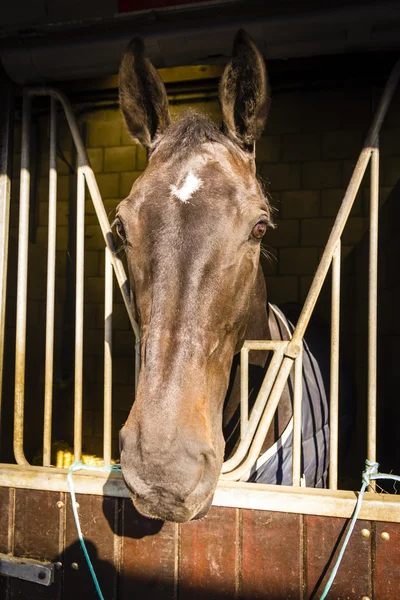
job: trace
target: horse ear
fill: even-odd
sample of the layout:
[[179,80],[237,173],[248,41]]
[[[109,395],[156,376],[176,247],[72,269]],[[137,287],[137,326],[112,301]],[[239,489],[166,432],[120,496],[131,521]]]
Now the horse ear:
[[234,39],[232,57],[224,71],[220,82],[219,93],[223,116],[224,127],[228,135],[244,149],[253,152],[255,142],[262,134],[267,118],[270,101],[268,93],[268,80],[264,58],[249,35],[242,29],[237,32]]
[[138,37],[132,39],[123,57],[119,73],[119,97],[120,105],[128,130],[133,138],[140,142],[145,148],[150,148],[152,141],[156,135],[163,132],[171,122],[168,107],[168,101],[165,87],[157,71],[145,54],[144,42]]

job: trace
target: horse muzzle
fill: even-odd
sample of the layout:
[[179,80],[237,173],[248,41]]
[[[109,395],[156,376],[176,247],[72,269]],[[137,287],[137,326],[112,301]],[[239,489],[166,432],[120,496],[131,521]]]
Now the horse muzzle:
[[168,452],[163,452],[161,448],[157,453],[144,453],[137,447],[132,448],[132,440],[128,431],[123,428],[121,432],[121,465],[123,478],[132,495],[132,499],[136,509],[142,514],[147,517],[176,522],[186,522],[205,515],[209,510],[217,483],[221,466],[213,449],[209,447],[191,445],[190,452],[182,449],[173,448]]

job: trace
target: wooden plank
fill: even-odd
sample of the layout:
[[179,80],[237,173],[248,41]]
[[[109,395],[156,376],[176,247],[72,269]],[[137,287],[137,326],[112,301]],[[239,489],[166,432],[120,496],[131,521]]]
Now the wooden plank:
[[400,562],[399,558],[400,552],[400,525],[392,523],[376,523],[376,535],[375,584],[376,592],[374,596],[375,600],[393,600],[400,596]]
[[[60,508],[56,505],[60,498],[60,493],[52,492],[17,489],[15,494],[14,541],[14,547],[13,552],[15,556],[55,562],[60,561]],[[60,598],[61,588],[61,573],[57,572],[53,585],[47,587],[31,582],[22,581],[14,578],[10,579],[11,598],[20,598],[56,600]]]
[[300,515],[262,511],[255,511],[243,510],[243,517],[242,582],[242,596],[244,600],[285,598],[285,600],[297,600],[302,598],[302,519]]
[[122,575],[120,585],[120,600],[138,599],[143,600],[168,600],[174,598],[175,592],[175,578],[177,563],[177,558],[178,526],[174,524],[146,518],[141,516],[134,508],[131,500],[123,500],[122,517]]
[[239,577],[239,510],[230,508],[213,507],[204,519],[188,523],[181,526],[181,549],[179,591],[179,600],[191,600],[207,598],[217,599],[238,597]]
[[[9,542],[10,538],[9,533],[10,498],[11,490],[6,487],[0,487],[0,553],[7,553],[11,550]],[[0,596],[1,600],[8,600],[9,584],[9,578],[0,576]]]
[[10,488],[0,487],[0,553],[7,553],[11,550],[9,547],[9,516],[10,494]]
[[[341,518],[330,518],[306,515],[305,520],[305,551],[306,561],[305,570],[306,598],[315,599],[320,597],[334,565],[341,546],[349,521]],[[366,521],[357,521],[337,575],[328,598],[342,598],[358,600],[363,597],[371,597],[372,584],[371,579],[371,537],[364,537],[361,533],[363,529],[371,531],[371,524]]]
[[[80,523],[88,551],[104,597],[108,600],[113,600],[117,598],[117,584],[119,563],[118,548],[118,499],[113,498],[87,495],[78,495]],[[63,600],[75,600],[79,597],[88,600],[99,600],[79,541],[73,516],[70,496],[66,495],[66,531],[64,561],[64,579]]]

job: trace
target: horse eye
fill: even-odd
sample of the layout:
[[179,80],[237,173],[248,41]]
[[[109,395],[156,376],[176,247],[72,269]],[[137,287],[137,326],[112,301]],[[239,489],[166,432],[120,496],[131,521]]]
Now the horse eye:
[[125,230],[121,221],[119,219],[116,224],[116,230],[119,237],[124,240],[126,239],[126,235]]
[[258,239],[262,239],[266,232],[267,228],[267,224],[263,221],[259,221],[254,227],[252,231],[252,234],[254,238]]

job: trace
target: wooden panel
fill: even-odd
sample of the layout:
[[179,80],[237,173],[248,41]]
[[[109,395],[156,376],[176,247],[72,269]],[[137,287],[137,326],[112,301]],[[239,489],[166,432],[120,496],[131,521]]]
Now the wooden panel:
[[[9,544],[9,521],[10,493],[10,488],[0,487],[0,553],[7,553],[10,551]],[[8,600],[9,596],[8,597],[9,578],[0,576],[0,600]]]
[[175,555],[178,539],[178,525],[142,517],[134,508],[131,500],[125,499],[123,503],[122,516],[122,534],[123,538],[122,561],[122,574],[120,586],[120,600],[142,600],[146,599],[157,600],[168,600],[174,598],[174,586],[176,566]]
[[291,600],[299,600],[302,596],[302,519],[300,515],[261,511],[243,510],[243,517],[242,582],[242,595],[245,600],[261,599],[270,600],[280,599]]
[[207,598],[217,599],[238,597],[239,573],[239,510],[231,508],[213,507],[204,519],[188,523],[181,526],[181,551],[179,589],[179,600],[191,600]]
[[[306,598],[319,598],[328,579],[338,554],[348,521],[344,519],[312,516],[306,515],[305,520],[306,544],[305,551],[307,559],[306,568]],[[337,575],[331,589],[329,597],[343,599],[359,599],[363,597],[371,597],[371,538],[363,537],[361,533],[362,529],[371,530],[371,523],[364,521],[357,521]]]
[[8,533],[9,523],[9,512],[10,492],[9,488],[0,487],[0,553],[8,553],[10,550],[8,541],[9,537]]
[[[79,504],[79,513],[82,531],[84,536],[89,555],[92,561],[103,595],[108,600],[117,599],[117,584],[119,560],[118,551],[118,499],[107,497],[84,495],[77,495],[77,500]],[[63,600],[75,600],[79,597],[88,600],[99,600],[78,538],[69,495],[67,495],[66,534],[64,565],[64,587]],[[76,595],[79,589],[79,596]],[[77,570],[73,567],[77,565]]]
[[[14,544],[14,555],[17,556],[41,560],[56,561],[60,560],[60,543],[59,538],[60,508],[56,505],[60,498],[60,493],[41,491],[19,489],[15,491]],[[14,578],[10,579],[11,598],[20,598],[56,600],[60,598],[61,582],[60,575],[57,571],[55,582],[49,587],[30,582],[22,581]]]
[[[375,585],[376,589],[375,600],[393,600],[399,597],[400,593],[400,524],[388,523],[376,523],[376,563],[375,567],[376,579]],[[389,534],[389,539],[382,539],[382,533]]]

